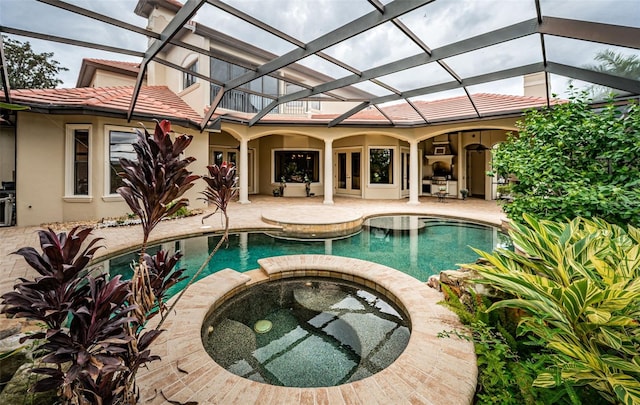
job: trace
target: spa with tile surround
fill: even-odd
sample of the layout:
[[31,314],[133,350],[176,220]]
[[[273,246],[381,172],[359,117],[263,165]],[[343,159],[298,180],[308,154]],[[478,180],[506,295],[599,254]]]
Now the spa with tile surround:
[[[148,370],[142,370],[138,376],[144,403],[160,404],[166,401],[197,401],[202,404],[289,403],[354,403],[381,404],[385,403],[470,404],[475,392],[477,372],[473,343],[456,338],[438,338],[438,332],[462,327],[457,317],[437,302],[441,300],[441,295],[412,277],[385,266],[356,259],[322,255],[293,255],[267,258],[259,261],[260,269],[244,273],[228,269],[216,273],[194,284],[185,294],[163,326],[168,331],[162,334],[155,348],[163,360],[151,364]],[[203,346],[201,335],[203,320],[225,301],[252,285],[292,277],[328,277],[356,283],[374,290],[404,310],[411,322],[411,335],[406,347],[397,360],[381,371],[369,377],[349,383],[331,387],[297,388],[277,386],[249,380],[230,373],[210,358]]]

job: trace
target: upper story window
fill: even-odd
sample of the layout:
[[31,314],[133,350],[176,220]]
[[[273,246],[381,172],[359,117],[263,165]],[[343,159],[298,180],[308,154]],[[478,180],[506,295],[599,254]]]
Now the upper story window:
[[196,83],[196,76],[192,73],[198,73],[198,61],[196,60],[187,67],[188,72],[183,72],[183,89],[185,89]]
[[91,149],[90,145],[91,139],[91,125],[87,124],[70,124],[66,126],[66,153],[65,176],[65,196],[70,197],[78,196],[82,197],[90,196],[90,180],[91,178],[90,173]]
[[[255,113],[268,106],[279,94],[279,80],[270,76],[263,76],[235,89],[227,91],[220,102],[219,106],[227,109],[244,112]],[[223,83],[238,77],[251,70],[216,58],[211,58],[210,69],[210,77],[215,80]],[[215,98],[216,94],[220,91],[220,86],[213,83],[211,85],[211,101]]]
[[108,155],[108,167],[105,179],[107,185],[106,194],[116,194],[116,190],[124,184],[118,173],[122,172],[122,167],[119,161],[121,157],[133,160],[137,160],[137,156],[132,145],[137,141],[137,134],[130,129],[114,127],[108,127],[107,132],[108,148],[106,148]]

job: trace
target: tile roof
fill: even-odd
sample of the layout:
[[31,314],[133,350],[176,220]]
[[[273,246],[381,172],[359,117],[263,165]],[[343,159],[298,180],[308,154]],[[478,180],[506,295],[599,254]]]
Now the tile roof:
[[140,62],[130,62],[110,60],[90,58],[83,58],[83,63],[90,63],[95,65],[98,67],[109,67],[117,69],[124,70],[137,74],[140,69]]
[[[432,101],[411,101],[417,110],[430,122],[450,121],[455,119],[478,118],[521,112],[528,109],[546,107],[546,99],[539,97],[530,97],[483,93],[470,95],[481,117],[479,117],[468,98],[464,96]],[[422,117],[407,102],[380,107],[383,112],[396,123],[424,123]],[[367,122],[388,121],[382,113],[372,106],[349,117],[343,122]],[[338,117],[338,114],[317,114],[312,116],[313,119],[330,119]],[[552,100],[553,105],[564,101],[561,100]]]
[[[61,89],[20,89],[10,91],[13,102],[31,106],[33,110],[68,110],[70,114],[75,110],[84,110],[96,112],[98,116],[102,112],[120,113],[126,116],[133,93],[134,86],[120,86],[116,87],[93,88],[89,87]],[[134,110],[134,115],[141,117],[150,117],[165,118],[175,121],[186,122],[192,126],[199,125],[203,117],[196,112],[166,86],[142,86]]]
[[[99,114],[108,112],[126,114],[133,92],[133,86],[119,86],[115,87],[95,88],[88,87],[64,89],[30,89],[12,90],[12,101],[31,106],[33,110],[66,110],[70,113],[78,109],[93,111]],[[432,101],[413,101],[414,106],[425,116],[430,123],[489,117],[518,113],[531,108],[546,107],[546,98],[480,93],[471,95],[481,117],[476,114],[468,98],[464,96]],[[166,86],[142,86],[133,114],[142,117],[154,117],[186,122],[189,126],[196,127],[200,124],[202,117]],[[355,114],[343,122],[351,124],[386,125],[390,124],[387,116],[397,125],[423,124],[424,120],[420,116],[407,102],[380,107],[384,115],[373,106]],[[308,117],[278,114],[268,114],[260,121],[265,123],[300,124],[304,123],[327,124],[341,114],[314,114]],[[219,109],[225,117],[246,122],[250,120],[253,114]],[[553,100],[554,105],[565,100]]]

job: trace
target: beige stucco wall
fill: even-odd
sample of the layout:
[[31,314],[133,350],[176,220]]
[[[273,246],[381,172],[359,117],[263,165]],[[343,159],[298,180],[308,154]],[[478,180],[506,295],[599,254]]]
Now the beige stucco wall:
[[61,117],[23,112],[18,114],[17,131],[17,160],[16,173],[17,189],[16,202],[17,226],[36,225],[53,220],[63,220],[63,206],[62,195],[64,191],[64,125]]
[[[183,76],[183,72],[168,68],[165,84],[180,97],[199,114],[204,115],[206,105],[210,104],[209,95],[209,82],[196,77],[196,83],[184,89]],[[189,66],[197,60],[198,66],[198,73],[209,76],[210,66],[210,61],[209,57],[180,47],[170,47],[165,55],[166,60],[185,68]],[[209,40],[205,38],[191,34],[189,34],[181,38],[182,41],[203,49],[209,49]]]
[[[152,61],[148,66],[147,80],[149,85],[166,85],[198,113],[203,114],[205,106],[209,104],[209,83],[196,77],[196,84],[185,89],[183,82],[183,72]],[[198,64],[198,72],[208,77],[210,69],[210,61],[208,56],[177,46],[167,46],[161,54],[162,59],[185,68],[197,60]],[[150,17],[148,28],[153,31],[161,33],[174,16],[174,13],[162,8],[155,8]],[[180,36],[180,41],[184,42],[202,49],[210,49],[209,39],[190,33]]]
[[6,126],[3,122],[0,126],[0,181],[14,181],[15,155],[15,131],[13,127]]
[[[129,76],[107,71],[100,69],[96,69],[95,73],[89,87],[103,87],[126,86],[131,86],[135,85],[136,81],[136,77]],[[146,81],[145,79],[141,85],[146,85]]]
[[[118,195],[105,195],[106,137],[105,126],[118,126],[131,129],[139,127],[138,123],[127,123],[126,120],[84,115],[70,116],[20,112],[18,118],[16,149],[17,153],[16,178],[17,184],[17,218],[19,226],[34,225],[50,222],[95,219],[121,216],[131,211]],[[426,145],[424,140],[448,132],[455,143],[458,184],[460,188],[465,186],[467,175],[465,146],[479,142],[482,127],[482,143],[489,148],[506,138],[506,130],[514,128],[515,119],[476,122],[474,131],[472,123],[421,128],[393,128],[385,129],[309,127],[286,127],[246,126],[238,124],[223,124],[223,133],[210,134],[175,126],[175,132],[192,134],[194,138],[187,154],[197,159],[189,168],[196,174],[204,175],[209,162],[211,145],[237,147],[241,139],[248,140],[250,150],[255,150],[256,178],[259,194],[270,194],[279,184],[273,181],[272,167],[273,149],[307,149],[320,151],[320,182],[312,184],[312,192],[321,196],[324,191],[324,167],[325,139],[332,139],[332,151],[354,147],[362,150],[362,198],[393,199],[402,198],[400,187],[400,152],[409,148],[409,140],[420,141],[418,147],[421,152]],[[65,198],[65,124],[91,124],[91,198]],[[390,147],[394,149],[394,185],[369,185],[368,150],[372,147]],[[204,187],[204,182],[198,182],[187,194],[193,208],[203,207],[204,202],[198,199]],[[287,184],[286,196],[305,196],[304,184]],[[492,197],[492,180],[486,176],[485,193],[488,199]],[[491,153],[486,152],[483,172],[490,169]],[[419,163],[421,176],[424,169],[424,159],[422,155]],[[154,124],[147,121],[146,126],[152,131]],[[334,164],[333,171],[335,184],[336,169]]]
[[[95,220],[103,218],[122,216],[131,211],[122,198],[116,195],[107,195],[105,191],[106,183],[105,175],[107,158],[106,132],[105,126],[115,126],[131,129],[139,128],[138,124],[127,123],[126,120],[91,116],[70,116],[20,113],[18,120],[17,149],[18,153],[16,172],[18,186],[16,200],[17,222],[19,226],[38,225],[42,223],[81,220]],[[89,198],[65,198],[65,124],[91,124],[91,149],[90,153],[91,189]],[[188,154],[198,159],[190,165],[190,170],[197,174],[205,174],[205,167],[207,163],[208,134],[175,126],[174,131],[178,133],[187,133],[194,136],[192,143],[188,149]],[[202,207],[204,203],[196,199],[204,188],[204,183],[199,182],[185,195],[190,199],[192,207]],[[150,131],[154,129],[154,124],[148,122],[144,124]]]
[[[149,86],[162,85],[168,85],[168,80],[170,76],[176,75],[176,72],[172,69],[164,65],[154,62],[150,62],[147,67],[147,82]],[[176,14],[160,7],[155,7],[148,20],[147,28],[152,31],[159,33],[164,29],[175,15]],[[149,39],[148,43],[149,47],[154,41],[153,39]],[[160,57],[165,57],[164,52],[160,52]],[[168,73],[173,72],[173,75]]]
[[[305,136],[290,134],[283,135],[278,134],[261,137],[258,142],[258,159],[262,162],[266,162],[258,171],[259,192],[262,194],[271,194],[273,189],[279,187],[279,182],[275,182],[273,178],[273,150],[315,150],[319,151],[319,158],[320,182],[312,184],[312,192],[318,195],[322,194],[322,188],[324,183],[323,176],[324,171],[323,164],[324,160],[323,156],[324,142],[318,139]],[[285,192],[285,196],[294,197],[302,197],[306,195],[305,189],[305,185],[301,183],[288,183]]]
[[209,146],[214,146],[212,145],[227,147],[238,147],[239,141],[230,134],[223,131],[219,133],[209,133]]

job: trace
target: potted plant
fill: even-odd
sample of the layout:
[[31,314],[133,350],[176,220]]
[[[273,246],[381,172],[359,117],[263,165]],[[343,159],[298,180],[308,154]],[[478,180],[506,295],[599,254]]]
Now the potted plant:
[[286,187],[286,180],[284,176],[281,176],[279,190],[279,196],[282,197],[284,196],[284,190]]
[[308,197],[312,196],[311,195],[311,186],[310,188],[311,181],[308,176],[308,175],[305,174],[304,178],[306,195]]
[[463,200],[466,200],[466,198],[469,192],[467,191],[469,190],[464,188],[460,190],[460,194],[461,194]]
[[511,198],[511,186],[508,184],[505,184],[497,186],[497,198],[499,199],[506,200],[510,200]]

